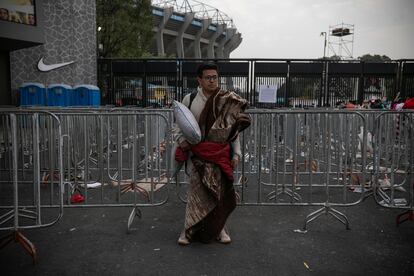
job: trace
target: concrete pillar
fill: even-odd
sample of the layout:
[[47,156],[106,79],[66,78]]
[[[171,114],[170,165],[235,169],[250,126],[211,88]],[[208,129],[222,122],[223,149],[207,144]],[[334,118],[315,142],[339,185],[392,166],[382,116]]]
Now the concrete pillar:
[[184,47],[183,36],[188,27],[191,23],[193,19],[195,14],[194,12],[190,12],[185,14],[185,20],[183,24],[178,32],[176,39],[177,58],[184,58]]
[[200,41],[203,34],[207,31],[210,24],[211,24],[212,20],[213,19],[209,18],[207,19],[203,19],[202,27],[200,29],[195,36],[194,43],[193,41],[194,53],[195,54],[194,57],[197,58],[201,58],[201,46]]
[[236,29],[234,28],[229,28],[225,30],[226,34],[226,35],[218,44],[218,46],[216,50],[216,54],[217,58],[227,58],[224,54],[224,45],[229,41],[230,41],[235,34],[236,33]]
[[168,21],[173,13],[173,7],[166,7],[168,8],[164,8],[163,12],[164,14],[163,18],[160,22],[159,26],[158,27],[158,31],[156,34],[157,49],[157,53],[159,56],[163,56],[165,55],[165,51],[163,35],[165,26]]
[[208,51],[208,58],[215,58],[214,47],[216,40],[222,33],[225,28],[226,25],[225,24],[221,24],[217,26],[217,30],[216,31],[209,40]]
[[224,58],[230,58],[230,53],[234,50],[241,44],[242,40],[241,33],[237,33],[232,36],[232,37],[224,46],[223,55],[224,53]]

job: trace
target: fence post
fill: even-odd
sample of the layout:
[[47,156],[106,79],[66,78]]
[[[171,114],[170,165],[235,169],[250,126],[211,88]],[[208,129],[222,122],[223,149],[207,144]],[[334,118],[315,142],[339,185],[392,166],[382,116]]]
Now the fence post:
[[362,104],[364,100],[364,81],[365,63],[363,62],[361,62],[361,71],[359,79],[358,92],[358,104]]
[[256,74],[255,70],[256,62],[253,60],[249,60],[249,65],[250,67],[249,72],[249,76],[247,80],[247,87],[248,91],[247,92],[246,97],[250,104],[250,106],[253,106],[252,95],[252,93],[254,93],[253,85],[255,85],[256,78]]
[[147,93],[147,60],[143,60],[144,66],[144,74],[142,82],[142,107],[146,107],[148,106]]
[[318,101],[318,106],[321,107],[325,105],[324,100],[326,97],[325,88],[325,78],[327,78],[326,71],[327,62],[324,58],[323,63],[323,69],[321,79],[321,83],[319,96]]
[[329,98],[328,80],[328,65],[330,63],[326,60],[324,60],[323,79],[323,93],[324,99],[323,106],[329,106],[330,96]]
[[290,93],[290,83],[291,85],[290,76],[290,62],[288,59],[287,63],[288,67],[287,70],[286,83],[285,96],[284,94],[285,102],[285,107],[288,107],[289,105],[288,96]]
[[405,81],[406,81],[404,77],[404,66],[405,62],[404,60],[400,60],[399,63],[399,67],[398,65],[399,70],[398,71],[399,75],[398,82],[398,87],[397,94],[398,92],[400,93],[399,97],[401,98],[405,98]]

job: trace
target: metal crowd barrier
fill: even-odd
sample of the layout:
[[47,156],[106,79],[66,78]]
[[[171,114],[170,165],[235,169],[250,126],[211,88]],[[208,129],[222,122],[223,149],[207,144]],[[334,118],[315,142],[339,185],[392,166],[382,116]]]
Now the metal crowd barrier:
[[133,207],[128,220],[128,231],[130,231],[135,216],[141,216],[139,207],[144,207],[161,205],[167,202],[169,196],[168,187],[170,183],[170,169],[171,150],[170,119],[160,112],[156,111],[137,109],[104,109],[98,110],[74,112],[69,110],[63,110],[54,114],[61,119],[64,139],[63,150],[63,158],[64,182],[67,188],[64,207]]
[[[163,205],[169,200],[169,191],[172,183],[181,201],[185,201],[188,179],[183,168],[173,182],[170,178],[174,169],[171,129],[174,121],[171,109],[115,108],[76,109],[72,108],[50,109],[43,111],[34,109],[20,110],[1,110],[0,115],[1,130],[0,135],[0,192],[0,230],[17,230],[25,228],[35,228],[52,225],[63,215],[63,207],[78,208],[101,207],[132,207],[127,227],[130,232],[135,216],[141,216],[139,208]],[[413,123],[413,112],[391,112],[356,110],[273,110],[253,109],[248,111],[252,119],[252,125],[241,134],[242,159],[235,173],[235,186],[239,205],[304,206],[321,207],[306,217],[304,228],[323,214],[331,215],[349,228],[348,217],[336,208],[355,206],[372,194],[379,205],[385,207],[398,208],[408,210],[401,217],[413,214]],[[59,213],[54,221],[45,223],[41,218],[41,210],[47,207],[50,211],[58,208]],[[37,223],[24,225],[20,223],[19,217],[35,219]]]
[[[57,222],[63,214],[62,155],[62,137],[60,120],[53,114],[42,111],[18,110],[10,109],[8,110],[0,110],[0,158],[1,166],[0,173],[1,177],[0,186],[0,230],[8,230],[12,232],[0,239],[0,248],[4,247],[12,241],[19,242],[32,257],[35,264],[37,257],[36,248],[20,231],[24,229],[31,229],[51,226]],[[46,170],[58,176],[56,180],[49,183],[42,181],[41,176]],[[50,206],[53,198],[57,199],[56,206],[58,210],[56,214],[48,212],[44,207]],[[49,185],[50,189],[46,189],[45,185]]]
[[360,187],[367,177],[366,172],[366,131],[359,133],[360,126],[366,129],[366,120],[360,113],[344,111],[274,110],[250,110],[253,125],[242,134],[243,156],[237,186],[241,205],[288,205],[321,206],[321,208],[307,216],[304,226],[305,230],[308,223],[314,220],[323,214],[330,214],[349,228],[349,223],[346,216],[334,208],[356,205],[364,199],[364,190]]
[[374,168],[375,198],[376,202],[382,206],[388,208],[396,208],[406,210],[402,214],[398,215],[396,221],[397,226],[401,223],[408,220],[414,220],[414,180],[413,176],[414,168],[414,142],[413,138],[414,132],[414,112],[410,111],[397,111],[378,114],[375,119],[373,140],[374,150],[374,158],[375,164]]

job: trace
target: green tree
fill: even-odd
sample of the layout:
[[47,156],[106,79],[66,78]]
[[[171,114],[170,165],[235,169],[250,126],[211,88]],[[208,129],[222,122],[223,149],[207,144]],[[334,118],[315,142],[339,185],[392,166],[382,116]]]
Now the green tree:
[[320,61],[327,60],[336,61],[340,61],[341,59],[341,57],[336,55],[332,55],[331,57],[324,57],[326,58],[322,57],[318,58],[318,62]]
[[384,55],[380,56],[382,55],[374,54],[376,55],[365,54],[365,55],[358,57],[358,59],[364,62],[375,63],[379,63],[391,61],[391,58],[387,57],[389,56]]
[[98,29],[97,37],[99,48],[99,57],[135,57],[150,56],[149,49],[153,35],[152,29],[153,25],[151,2],[150,0],[96,0],[97,27]]

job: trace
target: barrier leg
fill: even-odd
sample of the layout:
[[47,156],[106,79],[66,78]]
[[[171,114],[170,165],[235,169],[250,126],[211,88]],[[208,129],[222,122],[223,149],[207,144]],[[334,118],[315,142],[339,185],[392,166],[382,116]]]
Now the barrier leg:
[[301,201],[302,199],[300,195],[291,189],[286,187],[284,187],[279,189],[277,195],[280,196],[282,194],[286,194],[292,198],[297,201]]
[[18,243],[22,245],[25,250],[31,255],[33,262],[33,264],[36,264],[37,260],[37,252],[35,247],[32,242],[25,237],[20,231],[13,231],[13,232],[5,236],[0,239],[0,249],[4,248],[4,247],[12,241],[18,242]]
[[132,224],[136,215],[137,216],[140,218],[142,217],[142,214],[139,208],[138,210],[138,207],[134,207],[131,212],[128,219],[127,226],[127,233],[131,233],[131,230],[134,230],[131,227]]
[[306,217],[305,222],[303,229],[307,231],[307,224],[311,222],[319,217],[323,214],[329,214],[339,221],[343,224],[344,224],[347,230],[350,230],[349,223],[349,222],[345,214],[342,213],[328,205],[326,205],[321,208],[313,212]]
[[313,212],[306,217],[305,222],[303,229],[306,230],[307,230],[307,224],[312,221],[319,217],[320,216],[325,212],[325,207],[323,207]]
[[281,195],[287,195],[295,201],[296,201],[300,202],[302,199],[300,195],[292,190],[292,189],[286,187],[282,187],[277,189],[277,193],[274,191],[270,192],[267,196],[268,200],[272,200]]
[[365,192],[363,197],[363,201],[364,200],[372,196],[373,196],[374,191],[371,189],[367,189],[363,192]]
[[396,225],[397,227],[402,223],[406,221],[414,221],[414,210],[408,210],[398,215],[396,219]]

